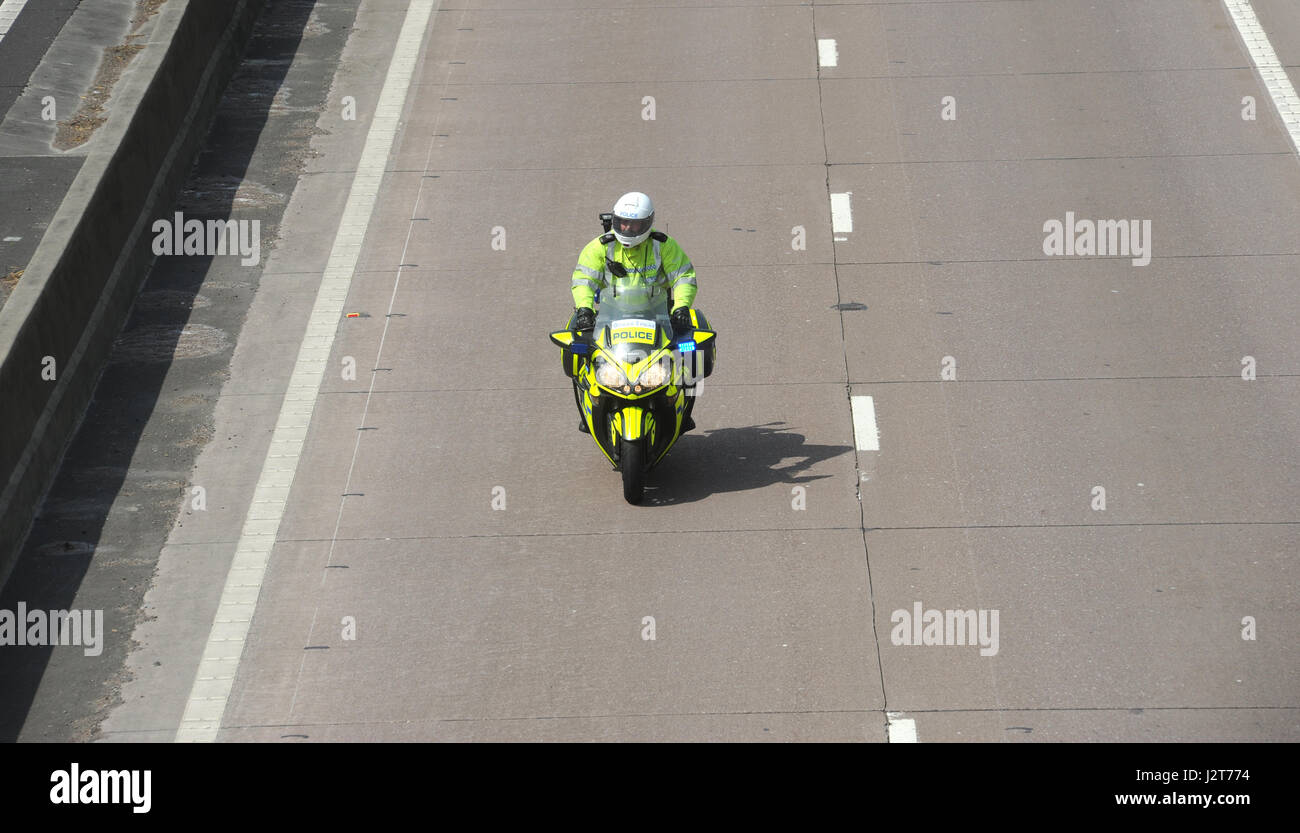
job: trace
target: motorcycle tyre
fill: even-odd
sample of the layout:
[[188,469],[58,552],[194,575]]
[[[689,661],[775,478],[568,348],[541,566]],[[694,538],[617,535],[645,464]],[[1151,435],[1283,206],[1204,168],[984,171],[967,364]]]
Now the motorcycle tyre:
[[639,504],[643,498],[645,477],[645,441],[630,441],[620,438],[620,467],[622,475],[624,496],[626,501],[631,504]]

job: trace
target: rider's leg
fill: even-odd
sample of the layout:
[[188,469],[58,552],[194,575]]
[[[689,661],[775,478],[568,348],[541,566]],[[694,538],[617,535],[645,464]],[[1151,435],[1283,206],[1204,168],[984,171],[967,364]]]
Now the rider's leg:
[[582,393],[579,387],[579,383],[576,377],[573,382],[575,402],[579,413],[579,430],[584,433],[590,433],[582,406]]
[[[573,386],[575,402],[579,415],[579,430],[584,433],[590,433],[582,406],[582,390],[580,386],[580,379],[586,368],[581,368],[578,376],[571,379]],[[572,330],[574,326],[577,313],[576,309],[571,316],[567,325],[568,329]]]
[[688,386],[685,390],[686,403],[682,421],[681,433],[684,433],[695,428],[695,424],[691,416],[695,403],[697,390],[696,386]]

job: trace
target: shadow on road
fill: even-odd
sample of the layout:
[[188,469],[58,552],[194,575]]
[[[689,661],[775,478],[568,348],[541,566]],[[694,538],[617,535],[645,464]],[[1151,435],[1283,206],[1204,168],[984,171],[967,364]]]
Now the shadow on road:
[[753,490],[780,483],[795,485],[810,483],[833,475],[807,473],[818,464],[851,450],[852,446],[809,444],[804,436],[782,422],[771,422],[766,424],[689,433],[680,439],[663,463],[649,475],[643,505],[660,506],[694,502],[719,493]]

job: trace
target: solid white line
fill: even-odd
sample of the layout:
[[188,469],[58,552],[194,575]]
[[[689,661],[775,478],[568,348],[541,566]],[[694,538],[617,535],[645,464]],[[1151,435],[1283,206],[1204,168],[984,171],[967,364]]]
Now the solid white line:
[[830,194],[832,218],[832,227],[833,233],[849,233],[853,231],[853,226],[851,206],[851,192],[835,193]]
[[818,48],[819,66],[824,67],[837,67],[838,57],[837,45],[835,39],[819,39],[817,42]]
[[219,605],[175,740],[209,742],[216,739],[230,694],[298,463],[352,278],[396,136],[406,97],[436,0],[411,0],[391,61],[294,368],[259,480],[253,495]]
[[915,720],[902,717],[901,713],[891,712],[887,714],[888,739],[890,743],[918,743]]
[[873,400],[873,396],[851,396],[851,406],[857,450],[879,451],[879,437]]
[[20,12],[22,11],[28,0],[5,0],[0,5],[0,41],[8,34]]
[[1279,61],[1274,50],[1257,18],[1249,0],[1224,0],[1225,5],[1276,108],[1284,123],[1296,151],[1300,154],[1300,101],[1284,67]]

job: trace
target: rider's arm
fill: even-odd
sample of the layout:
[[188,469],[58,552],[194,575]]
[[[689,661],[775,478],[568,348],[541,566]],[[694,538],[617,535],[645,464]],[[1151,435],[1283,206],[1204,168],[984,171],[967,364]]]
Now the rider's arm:
[[663,268],[672,291],[674,310],[692,305],[697,293],[696,275],[693,266],[675,239],[670,237],[662,247]]
[[605,286],[604,274],[605,258],[605,249],[597,237],[582,250],[573,274],[571,287],[575,308],[593,308],[595,293]]

